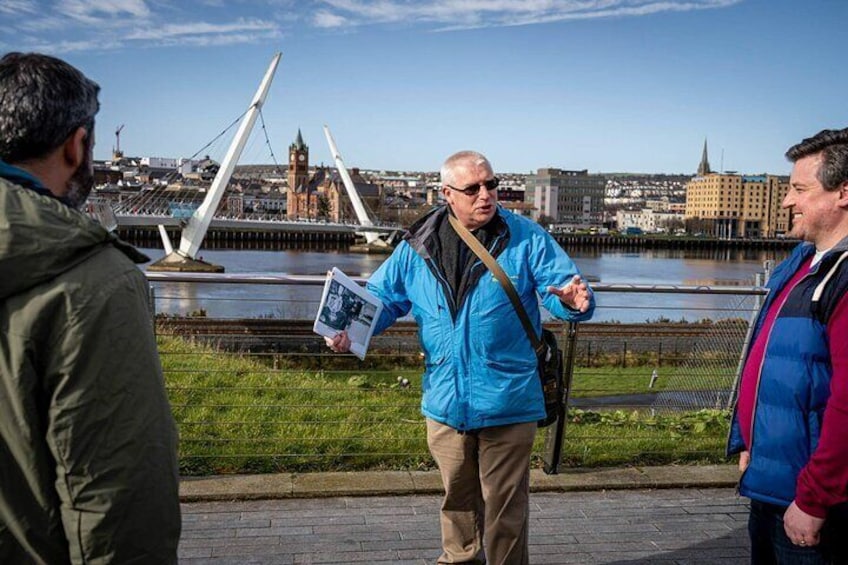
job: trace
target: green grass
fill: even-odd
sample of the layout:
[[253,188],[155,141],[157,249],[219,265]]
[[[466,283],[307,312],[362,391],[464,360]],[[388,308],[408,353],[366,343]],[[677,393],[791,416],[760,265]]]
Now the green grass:
[[736,370],[735,366],[727,365],[723,367],[708,367],[696,370],[691,368],[671,367],[661,367],[657,369],[657,378],[652,388],[650,384],[654,368],[650,366],[632,367],[575,367],[572,385],[572,398],[584,398],[616,395],[650,393],[678,390],[727,390],[731,387]]
[[[424,420],[420,413],[420,369],[297,369],[289,359],[219,352],[209,347],[175,337],[159,336],[159,345],[170,400],[180,432],[180,471],[185,475],[379,469],[434,469],[427,447]],[[704,411],[672,416],[653,416],[644,412],[587,412],[572,410],[568,417],[563,461],[566,466],[585,466],[721,461],[728,420],[726,412]],[[651,373],[644,368],[616,369],[579,369],[574,378],[574,395],[644,393]],[[535,453],[541,454],[545,432],[538,433]],[[409,379],[409,387],[399,386],[398,377]]]
[[605,412],[570,410],[566,426],[566,443],[562,459],[564,466],[593,466],[683,463],[713,463],[722,461],[726,438],[729,430],[729,414],[724,410],[700,410],[668,416],[658,416],[638,411],[625,412],[620,410]]

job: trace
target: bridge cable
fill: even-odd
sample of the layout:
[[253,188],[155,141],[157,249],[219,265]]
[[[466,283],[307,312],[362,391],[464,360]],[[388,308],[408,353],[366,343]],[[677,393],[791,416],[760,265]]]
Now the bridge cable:
[[267,129],[264,119],[264,115],[260,107],[259,111],[259,115],[261,126],[270,155],[275,168],[275,172],[282,175],[283,172],[278,162],[274,153]]
[[[201,153],[215,143],[236,125],[241,121],[250,109],[248,108],[222,131],[205,145],[188,158],[189,162],[193,160]],[[164,178],[169,181],[177,176],[178,169],[175,169]]]

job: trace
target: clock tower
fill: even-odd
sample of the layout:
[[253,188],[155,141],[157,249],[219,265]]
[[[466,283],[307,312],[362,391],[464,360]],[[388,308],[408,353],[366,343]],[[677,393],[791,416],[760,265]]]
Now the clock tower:
[[289,163],[288,174],[289,190],[295,190],[306,183],[308,179],[309,155],[309,150],[303,141],[302,135],[299,128],[296,139],[289,147]]
[[287,201],[288,212],[287,215],[291,219],[303,214],[304,211],[299,210],[299,201],[298,197],[299,189],[306,186],[308,182],[309,154],[309,150],[303,141],[302,135],[299,128],[296,139],[289,148],[288,184]]

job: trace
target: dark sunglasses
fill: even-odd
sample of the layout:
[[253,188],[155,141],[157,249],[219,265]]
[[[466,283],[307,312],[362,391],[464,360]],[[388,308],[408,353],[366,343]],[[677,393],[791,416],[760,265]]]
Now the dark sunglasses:
[[478,194],[481,186],[484,186],[489,191],[497,190],[500,180],[496,177],[493,178],[482,182],[469,185],[464,188],[457,188],[450,185],[445,185],[451,189],[460,192],[468,196],[473,196]]

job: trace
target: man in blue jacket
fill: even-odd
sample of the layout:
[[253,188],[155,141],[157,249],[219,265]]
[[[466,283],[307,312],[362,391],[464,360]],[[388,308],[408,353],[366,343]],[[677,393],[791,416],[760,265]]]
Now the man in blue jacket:
[[[448,214],[452,214],[489,250],[512,281],[538,335],[541,331],[539,295],[546,309],[557,318],[574,321],[589,320],[594,308],[594,298],[568,254],[537,224],[497,206],[498,181],[488,160],[478,152],[464,151],[448,157],[441,170],[442,192],[449,206],[440,206],[412,225],[399,246],[368,281],[368,290],[383,301],[384,309],[375,329],[377,334],[411,311],[417,323],[426,366],[421,407],[427,421],[428,446],[440,469],[446,493],[441,508],[442,553],[438,563],[528,564],[529,462],[538,420],[546,416],[534,350],[504,289],[448,223]],[[351,343],[343,331],[327,343],[335,351],[347,351]]]

